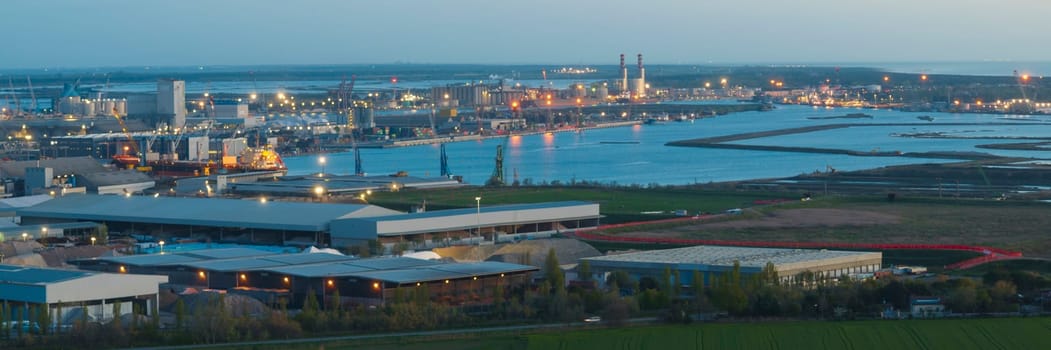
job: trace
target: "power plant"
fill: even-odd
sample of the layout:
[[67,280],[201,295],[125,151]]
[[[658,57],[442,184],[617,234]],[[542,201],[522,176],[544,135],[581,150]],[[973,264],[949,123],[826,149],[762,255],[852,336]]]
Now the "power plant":
[[647,96],[646,89],[645,68],[644,68],[642,55],[641,53],[637,55],[637,65],[639,73],[639,78],[632,80],[629,85],[628,70],[625,61],[625,54],[620,54],[621,81],[619,85],[621,96],[630,98],[633,97],[639,98]]

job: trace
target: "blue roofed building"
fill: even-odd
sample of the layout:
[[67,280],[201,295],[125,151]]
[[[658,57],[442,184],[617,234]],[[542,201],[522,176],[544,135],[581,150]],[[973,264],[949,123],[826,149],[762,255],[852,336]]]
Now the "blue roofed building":
[[140,309],[144,314],[151,314],[157,304],[160,284],[168,282],[168,276],[106,273],[101,272],[33,267],[0,264],[0,302],[10,308],[23,308],[21,315],[28,315],[27,310],[32,309],[47,308],[52,316],[53,327],[71,324],[71,320],[59,319],[57,315],[73,315],[75,310],[87,310],[89,319],[106,320],[113,318],[113,304],[119,303],[123,315]]

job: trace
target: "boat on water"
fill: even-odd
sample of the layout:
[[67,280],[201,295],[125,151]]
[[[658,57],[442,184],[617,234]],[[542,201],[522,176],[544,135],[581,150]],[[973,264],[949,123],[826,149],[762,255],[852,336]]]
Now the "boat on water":
[[272,146],[268,146],[246,148],[241,154],[235,157],[224,157],[223,161],[217,162],[213,160],[201,161],[189,161],[155,160],[146,162],[144,166],[139,166],[139,158],[128,155],[115,156],[113,162],[119,166],[150,173],[155,176],[162,177],[182,177],[205,176],[215,174],[288,170],[278,152]]

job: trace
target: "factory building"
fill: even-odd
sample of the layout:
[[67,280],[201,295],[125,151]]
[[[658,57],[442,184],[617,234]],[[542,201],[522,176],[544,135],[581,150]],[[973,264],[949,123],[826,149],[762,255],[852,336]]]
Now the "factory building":
[[549,236],[560,231],[597,227],[600,217],[598,204],[578,201],[512,205],[480,206],[469,208],[432,211],[407,214],[367,204],[339,204],[204,198],[124,196],[68,195],[15,211],[24,224],[39,225],[55,223],[88,221],[107,224],[111,233],[136,233],[218,241],[292,245],[322,245],[342,248],[377,240],[390,246],[399,242],[413,242],[416,248],[452,242],[511,241],[524,238]]
[[444,86],[431,88],[431,97],[435,104],[445,107],[468,106],[490,105],[488,86],[481,84],[452,84]]
[[328,223],[336,219],[367,216],[401,214],[399,212],[371,205],[307,203],[208,198],[125,196],[66,195],[16,212],[25,224],[44,224],[58,222],[93,221],[107,224],[111,233],[141,233],[237,242],[257,242],[271,244],[311,245],[327,244]]
[[99,162],[89,157],[73,157],[69,158],[44,159],[36,161],[17,161],[0,163],[0,170],[6,178],[15,180],[16,185],[21,182],[22,186],[15,186],[23,195],[42,194],[63,194],[81,192],[87,192],[101,194],[113,194],[136,193],[155,186],[155,181],[146,174],[130,170],[116,170],[102,166]]
[[143,273],[168,275],[172,284],[198,288],[227,290],[231,292],[251,294],[264,299],[288,298],[295,305],[300,305],[306,296],[312,293],[321,301],[339,294],[343,303],[380,304],[395,297],[399,291],[426,289],[432,301],[456,304],[484,303],[498,285],[506,289],[528,283],[530,274],[539,269],[532,266],[495,262],[460,263],[399,257],[359,258],[324,252],[285,254],[246,248],[226,248],[174,253],[86,259],[71,262],[83,269],[124,273]]
[[710,286],[719,276],[732,270],[735,262],[739,263],[741,276],[746,276],[758,273],[769,263],[773,264],[780,278],[786,282],[795,282],[802,272],[812,272],[817,279],[832,279],[858,273],[870,273],[881,269],[882,259],[882,252],[865,252],[798,249],[738,247],[717,246],[694,246],[690,247],[602,256],[581,259],[590,263],[592,271],[600,275],[620,271],[628,272],[634,279],[651,278],[659,281],[666,268],[680,276],[680,285],[692,285],[694,271],[700,272],[706,286]]
[[86,99],[81,97],[74,84],[66,83],[63,87],[63,93],[57,98],[52,101],[52,105],[56,113],[67,115],[88,116],[98,116],[96,115],[110,116],[114,113],[121,115],[126,115],[127,109],[127,101],[124,99]]
[[599,204],[577,201],[559,202],[490,206],[392,215],[339,219],[331,223],[331,234],[334,246],[352,245],[369,240],[377,239],[382,243],[392,243],[406,241],[423,242],[463,240],[472,241],[509,241],[537,235],[549,235],[560,231],[593,228],[599,225]]
[[51,316],[52,326],[59,328],[64,325],[69,325],[80,319],[79,311],[87,310],[89,320],[104,321],[113,318],[113,304],[121,304],[120,309],[122,314],[132,313],[136,309],[148,315],[152,313],[158,303],[159,285],[168,282],[167,276],[105,273],[98,272],[6,265],[0,264],[0,302],[11,309],[22,309],[11,315],[22,315],[23,321],[36,322],[38,318],[30,317],[30,309],[47,308]]
[[185,96],[185,82],[181,80],[167,79],[158,80],[158,89],[156,111],[157,115],[166,120],[168,125],[173,128],[182,128],[185,124],[186,115]]

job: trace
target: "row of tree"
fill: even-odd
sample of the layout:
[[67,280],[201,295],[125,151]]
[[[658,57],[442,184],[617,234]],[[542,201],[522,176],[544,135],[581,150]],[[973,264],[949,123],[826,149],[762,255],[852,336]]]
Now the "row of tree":
[[[981,279],[939,277],[928,280],[889,278],[880,279],[824,281],[815,274],[802,274],[785,282],[770,263],[758,274],[742,275],[739,264],[726,273],[708,275],[695,271],[690,274],[690,284],[684,284],[682,273],[667,269],[657,278],[632,279],[625,271],[608,274],[603,289],[593,278],[590,267],[585,261],[578,265],[579,280],[567,284],[554,250],[549,250],[537,283],[526,286],[498,286],[487,291],[480,301],[467,305],[448,305],[434,301],[426,286],[394,290],[394,295],[381,305],[346,305],[337,292],[326,296],[321,303],[313,293],[308,293],[302,309],[290,311],[282,300],[261,312],[253,312],[218,294],[194,305],[190,310],[181,298],[173,305],[174,323],[162,328],[156,312],[150,317],[115,318],[106,324],[90,321],[85,307],[71,329],[57,334],[50,328],[23,327],[23,323],[4,323],[0,347],[41,345],[62,347],[97,348],[173,344],[198,344],[253,340],[286,339],[308,336],[385,331],[404,331],[515,323],[579,321],[591,315],[601,315],[606,323],[618,326],[634,315],[663,314],[668,321],[687,322],[700,317],[724,314],[732,317],[787,318],[873,318],[889,308],[907,310],[912,296],[940,296],[951,311],[969,313],[1016,311],[1021,300],[1018,295],[1051,287],[1051,280],[1035,273],[992,270]],[[33,319],[38,326],[51,324],[52,317],[62,320],[62,315],[50,315],[46,308],[1,305],[0,319]],[[113,314],[121,315],[120,304],[113,304]],[[146,314],[136,307],[133,314]]]

